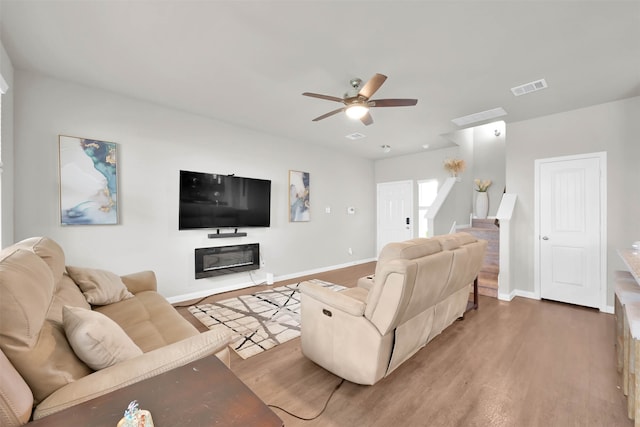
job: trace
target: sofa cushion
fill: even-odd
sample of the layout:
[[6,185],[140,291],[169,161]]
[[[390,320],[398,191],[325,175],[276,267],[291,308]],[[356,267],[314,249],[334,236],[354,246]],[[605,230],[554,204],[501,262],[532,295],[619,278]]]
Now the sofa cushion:
[[54,285],[57,285],[62,277],[65,270],[65,258],[63,250],[54,240],[46,237],[33,237],[21,241],[12,246],[12,247],[28,250],[34,253],[42,259],[49,267],[53,273]]
[[62,324],[62,312],[65,305],[84,308],[91,309],[90,305],[87,301],[80,289],[72,279],[65,273],[62,278],[58,283],[55,289],[52,301],[45,319],[61,326]]
[[196,328],[177,312],[175,308],[168,303],[166,299],[156,292],[150,291],[144,291],[136,294],[135,298],[128,299],[109,305],[95,307],[94,311],[100,312],[116,322],[126,333],[145,353],[158,348],[181,340],[185,338],[200,333]]
[[77,358],[68,343],[61,325],[45,318],[51,304],[54,290],[54,282],[52,270],[41,258],[32,251],[11,247],[1,251],[0,260],[0,347],[10,361],[30,387],[36,404],[57,389],[92,372],[90,368]]
[[87,301],[93,305],[105,305],[117,302],[133,297],[133,294],[129,292],[119,276],[108,271],[96,269],[67,266],[67,270],[69,275],[81,289]]
[[52,272],[45,262],[31,251],[15,248],[10,251],[3,251],[0,263],[0,313],[0,344],[10,343],[16,346],[29,347],[34,344],[45,320],[45,316],[53,295],[54,286]]
[[94,370],[99,370],[143,354],[140,349],[115,322],[103,314],[82,308],[65,306],[63,310],[63,323],[66,336],[76,355]]
[[410,260],[430,255],[441,251],[441,245],[432,239],[422,238],[413,239],[401,242],[392,242],[384,246],[379,255],[377,262],[395,259],[405,259]]

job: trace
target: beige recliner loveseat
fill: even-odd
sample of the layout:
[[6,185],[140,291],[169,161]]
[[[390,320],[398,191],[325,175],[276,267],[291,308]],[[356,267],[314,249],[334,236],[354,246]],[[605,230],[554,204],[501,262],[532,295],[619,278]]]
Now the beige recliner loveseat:
[[53,240],[41,237],[28,239],[3,249],[0,255],[0,426],[11,427],[26,424],[32,416],[37,419],[180,366],[214,353],[229,366],[229,334],[224,331],[209,331],[202,334],[179,314],[157,291],[154,272],[147,271],[121,277],[107,271],[66,266],[62,248]]
[[467,233],[457,233],[430,238],[420,238],[386,245],[379,255],[374,276],[360,279],[357,287],[335,292],[307,281],[300,284],[301,298],[301,338],[303,355],[331,372],[354,383],[371,385],[388,375],[452,323],[464,314],[470,294],[470,288],[482,265],[487,244],[486,240],[479,240]]

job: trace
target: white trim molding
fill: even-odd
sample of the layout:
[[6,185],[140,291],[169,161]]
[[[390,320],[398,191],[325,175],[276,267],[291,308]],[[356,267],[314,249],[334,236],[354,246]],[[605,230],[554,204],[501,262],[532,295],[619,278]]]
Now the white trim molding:
[[0,73],[0,94],[4,94],[8,91],[9,87],[6,81]]

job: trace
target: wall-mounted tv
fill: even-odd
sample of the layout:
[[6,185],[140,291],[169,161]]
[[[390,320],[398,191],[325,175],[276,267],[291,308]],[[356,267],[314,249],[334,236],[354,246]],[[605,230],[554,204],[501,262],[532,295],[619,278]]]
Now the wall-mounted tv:
[[270,227],[270,219],[271,181],[237,176],[195,172],[180,170],[179,207],[179,230],[231,227]]

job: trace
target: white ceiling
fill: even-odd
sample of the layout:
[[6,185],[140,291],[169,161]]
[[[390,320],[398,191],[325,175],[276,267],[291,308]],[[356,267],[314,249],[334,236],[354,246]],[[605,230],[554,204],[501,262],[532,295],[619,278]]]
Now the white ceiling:
[[[499,107],[507,110],[506,123],[640,95],[640,1],[299,1],[118,1],[0,0],[0,38],[16,69],[26,69],[210,117],[307,144],[320,144],[371,159],[422,151],[425,143],[433,149],[450,144],[443,135],[459,129],[450,119]],[[373,98],[418,98],[417,107],[372,108],[373,124],[367,127],[340,114],[315,123],[310,120],[342,104],[300,96],[306,91],[341,97],[349,87],[349,80],[355,76],[366,80],[377,72],[390,77]],[[543,78],[550,88],[515,98],[509,88]],[[353,142],[344,136],[358,131],[367,137]],[[386,143],[393,148],[387,155],[379,148]]]

